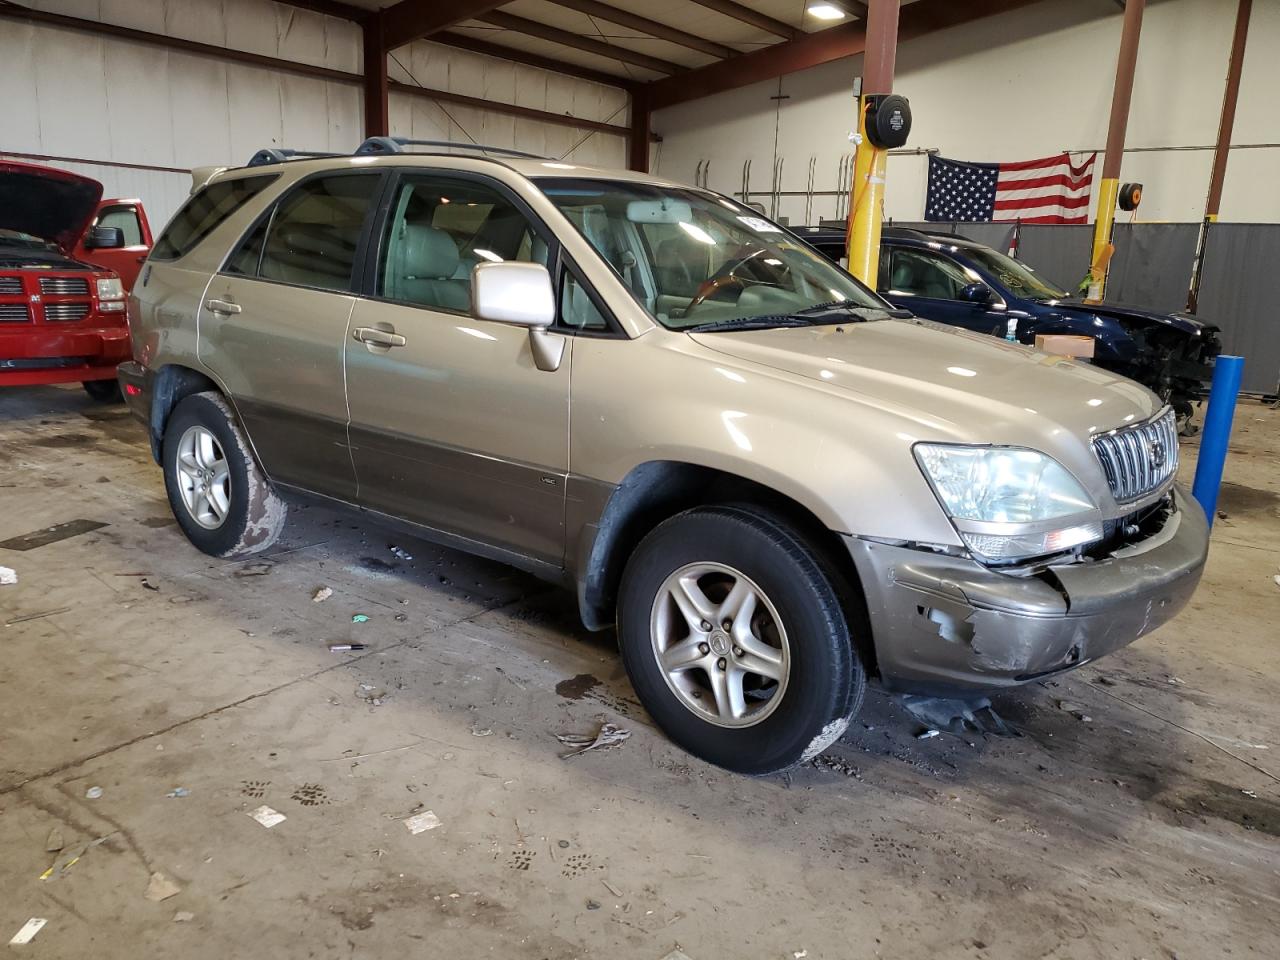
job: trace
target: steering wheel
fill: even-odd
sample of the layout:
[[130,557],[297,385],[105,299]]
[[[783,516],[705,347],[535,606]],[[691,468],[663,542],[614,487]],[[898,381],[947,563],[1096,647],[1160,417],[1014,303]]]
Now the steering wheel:
[[735,275],[734,271],[740,266],[756,256],[761,251],[755,251],[732,262],[727,262],[700,285],[685,310],[686,316],[711,296],[720,290],[733,285],[745,286],[748,281]]

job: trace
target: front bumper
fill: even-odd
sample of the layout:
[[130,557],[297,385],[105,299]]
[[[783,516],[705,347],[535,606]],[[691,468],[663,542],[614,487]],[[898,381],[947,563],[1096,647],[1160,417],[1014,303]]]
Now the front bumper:
[[846,537],[866,595],[879,671],[886,687],[905,692],[933,694],[988,690],[1013,686],[1079,666],[1126,645],[1166,623],[1186,604],[1199,582],[1208,550],[1208,525],[1200,507],[1175,486],[1172,507],[1162,527],[1146,539],[1117,550],[1103,559],[1050,566],[1037,576],[1014,576],[983,566],[974,560]]
[[114,378],[116,365],[130,357],[131,347],[128,328],[122,323],[114,326],[82,328],[72,326],[34,325],[0,331],[0,386],[11,386],[62,383]]

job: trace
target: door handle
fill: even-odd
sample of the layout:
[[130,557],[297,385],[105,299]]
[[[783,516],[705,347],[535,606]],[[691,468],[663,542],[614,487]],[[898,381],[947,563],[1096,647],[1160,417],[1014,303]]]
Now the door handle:
[[352,335],[355,340],[370,346],[389,348],[394,347],[405,346],[407,342],[405,337],[391,331],[370,327],[360,327],[354,329]]
[[234,302],[213,298],[205,300],[205,307],[214,313],[227,315],[238,314],[242,312],[242,307]]

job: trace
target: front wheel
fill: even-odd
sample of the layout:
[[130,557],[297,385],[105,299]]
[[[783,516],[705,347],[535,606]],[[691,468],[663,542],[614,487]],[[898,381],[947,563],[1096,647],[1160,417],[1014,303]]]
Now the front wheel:
[[844,733],[865,692],[865,673],[851,642],[849,626],[832,574],[803,540],[777,519],[749,508],[717,507],[691,510],[663,522],[640,543],[625,569],[618,607],[618,630],[624,663],[641,702],[668,736],[686,750],[712,763],[740,773],[758,775],[776,772],[817,755]]
[[162,459],[166,489],[173,514],[189,540],[202,552],[224,558],[246,556],[265,549],[275,542],[283,527],[287,509],[253,459],[246,440],[223,397],[215,392],[202,392],[181,400],[165,425]]

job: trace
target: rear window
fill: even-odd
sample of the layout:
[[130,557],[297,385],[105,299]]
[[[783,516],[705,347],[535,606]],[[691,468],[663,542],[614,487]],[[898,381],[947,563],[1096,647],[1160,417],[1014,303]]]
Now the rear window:
[[211,232],[253,197],[278,178],[278,173],[241,178],[213,183],[192,197],[175,215],[156,242],[150,256],[154,260],[173,260],[184,256]]

